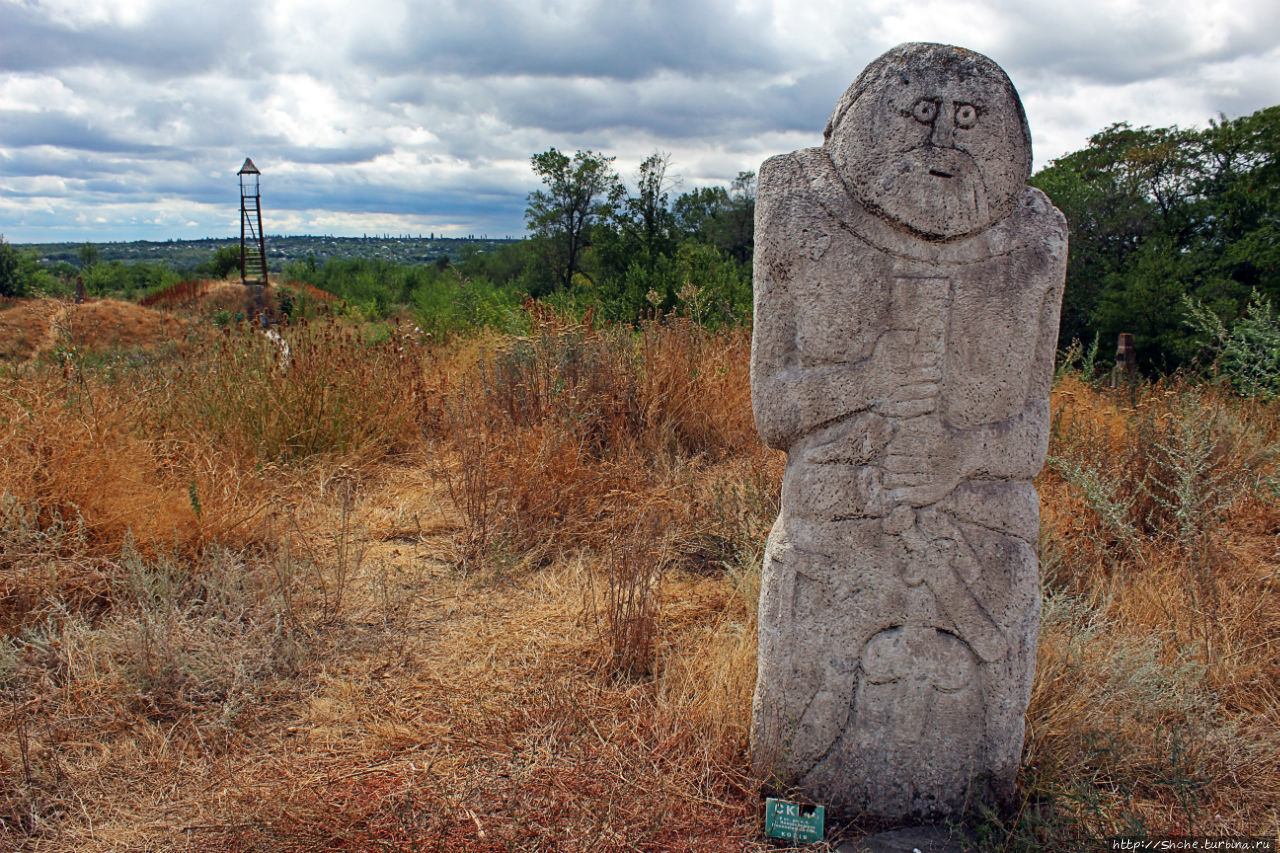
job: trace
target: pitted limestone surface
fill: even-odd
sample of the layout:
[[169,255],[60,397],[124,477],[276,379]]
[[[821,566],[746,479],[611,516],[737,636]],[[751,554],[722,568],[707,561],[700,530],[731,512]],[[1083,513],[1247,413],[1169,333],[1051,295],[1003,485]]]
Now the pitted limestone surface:
[[1029,134],[1016,90],[996,64],[970,50],[912,43],[896,48],[870,64],[837,105],[821,147],[772,158],[761,167],[757,201],[752,392],[757,427],[767,444],[788,451],[781,511],[767,544],[761,597],[759,679],[753,710],[753,759],[759,772],[839,812],[929,818],[954,814],[973,796],[999,802],[1012,796],[1033,672],[1038,611],[1038,501],[1032,482],[1047,453],[1050,387],[1066,261],[1066,221],[1039,191],[1026,187],[1031,159]]

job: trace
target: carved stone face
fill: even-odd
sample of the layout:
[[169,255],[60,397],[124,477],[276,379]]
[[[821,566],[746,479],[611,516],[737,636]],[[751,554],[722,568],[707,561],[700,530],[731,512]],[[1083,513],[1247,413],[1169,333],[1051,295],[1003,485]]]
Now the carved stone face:
[[1030,173],[1031,155],[1029,131],[1019,97],[1004,72],[990,59],[965,49],[933,44],[906,44],[893,49],[870,64],[842,99],[826,128],[826,147],[853,192],[872,209],[924,237],[937,240],[955,238],[981,231],[1009,214]]

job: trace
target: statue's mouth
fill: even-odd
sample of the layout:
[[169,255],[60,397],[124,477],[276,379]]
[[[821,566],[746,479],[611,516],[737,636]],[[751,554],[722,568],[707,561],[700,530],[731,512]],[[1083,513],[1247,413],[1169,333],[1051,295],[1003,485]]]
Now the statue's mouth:
[[949,238],[972,232],[988,224],[990,213],[987,205],[985,181],[977,162],[969,152],[958,148],[924,145],[894,155],[879,184],[874,186],[873,203],[892,218],[927,236]]
[[911,163],[921,172],[934,177],[946,179],[972,177],[976,177],[979,170],[973,158],[967,151],[951,147],[940,147],[932,145],[926,145],[904,152],[902,156],[905,161]]

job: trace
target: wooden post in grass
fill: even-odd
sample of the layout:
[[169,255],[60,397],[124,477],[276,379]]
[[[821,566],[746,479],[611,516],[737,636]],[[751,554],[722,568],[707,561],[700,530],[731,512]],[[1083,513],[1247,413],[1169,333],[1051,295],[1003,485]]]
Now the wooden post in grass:
[[1121,384],[1132,385],[1137,373],[1137,355],[1133,333],[1120,333],[1118,338],[1117,355],[1116,365],[1112,375],[1112,387],[1120,387]]

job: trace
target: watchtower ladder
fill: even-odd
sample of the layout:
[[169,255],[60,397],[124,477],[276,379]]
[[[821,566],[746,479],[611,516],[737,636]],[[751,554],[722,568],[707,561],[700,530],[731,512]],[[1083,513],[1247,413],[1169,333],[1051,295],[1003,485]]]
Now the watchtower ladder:
[[262,226],[259,179],[260,173],[251,158],[247,158],[238,174],[240,179],[241,218],[240,264],[242,283],[247,286],[264,287],[269,283],[265,250],[265,237]]

